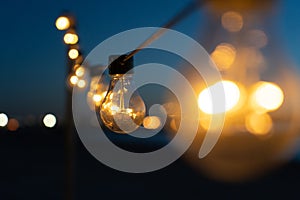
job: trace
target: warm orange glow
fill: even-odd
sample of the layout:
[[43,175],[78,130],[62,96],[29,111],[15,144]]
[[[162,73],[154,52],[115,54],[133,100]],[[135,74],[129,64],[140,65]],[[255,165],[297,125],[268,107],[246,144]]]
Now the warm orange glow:
[[222,20],[222,25],[227,31],[232,32],[237,32],[241,30],[243,26],[243,17],[238,12],[230,11],[223,14],[222,17],[221,22]]
[[6,114],[4,113],[0,113],[0,127],[5,127],[6,126],[8,122],[8,118]]
[[69,28],[71,23],[70,22],[69,18],[65,17],[66,16],[62,16],[58,18],[55,23],[57,29],[60,30],[65,30]]
[[86,81],[84,80],[80,80],[77,82],[77,86],[80,88],[84,88],[86,85]]
[[13,118],[11,120],[10,118],[7,125],[7,129],[10,131],[15,131],[19,128],[19,124],[18,120],[17,120]]
[[270,116],[266,113],[259,114],[257,113],[251,113],[246,116],[246,118],[245,125],[247,130],[251,133],[258,135],[264,135],[270,132],[270,131],[272,127],[272,120]]
[[[231,110],[238,104],[240,97],[240,90],[236,83],[235,83],[231,81],[221,81],[205,89],[199,94],[198,101],[198,105],[199,107],[204,113],[211,114],[223,113]],[[211,93],[220,96],[220,102],[217,103],[223,104],[225,100],[225,107],[221,107],[217,105],[213,105],[211,95]],[[222,100],[222,97],[226,98]]]
[[216,65],[220,70],[224,70],[229,69],[234,62],[236,57],[236,49],[232,45],[225,43],[221,43],[221,44],[217,46],[215,50],[211,53],[211,57],[213,61],[214,61]]
[[76,44],[78,41],[78,36],[76,34],[72,33],[66,33],[64,36],[64,42],[67,44]]
[[159,117],[155,116],[148,116],[144,118],[143,122],[143,126],[147,129],[156,129],[160,127],[161,125],[161,121]]
[[70,82],[72,85],[76,85],[78,82],[78,77],[74,75],[70,77]]
[[284,99],[284,95],[283,92],[279,86],[273,83],[269,82],[258,82],[254,87],[254,91],[252,95],[251,101],[252,105],[258,112],[265,111],[273,111],[278,109],[282,104]]
[[76,69],[75,73],[77,77],[81,77],[84,76],[85,72],[85,71],[84,67],[80,67]]
[[70,49],[68,53],[68,55],[70,59],[74,59],[78,58],[79,54],[79,51],[76,49]]
[[43,122],[46,127],[51,128],[55,126],[56,124],[56,117],[52,114],[46,114],[43,119]]

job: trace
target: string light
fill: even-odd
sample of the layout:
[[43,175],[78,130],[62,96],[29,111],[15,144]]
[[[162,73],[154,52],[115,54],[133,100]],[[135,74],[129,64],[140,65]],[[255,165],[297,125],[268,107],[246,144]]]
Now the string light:
[[70,49],[68,53],[69,58],[74,60],[74,59],[78,58],[79,54],[79,51],[76,49]]
[[55,116],[52,114],[46,114],[43,119],[43,125],[44,123],[45,127],[52,128],[56,125],[56,121],[57,121]]
[[142,124],[145,114],[145,107],[144,103],[142,99],[136,90],[131,96],[129,95],[135,87],[132,81],[132,74],[126,73],[133,68],[133,58],[128,59],[130,60],[124,61],[127,55],[123,55],[117,58],[111,55],[110,59],[114,61],[109,65],[109,73],[111,77],[110,86],[107,93],[101,106],[100,113],[101,118],[105,126],[111,130],[117,133],[129,133],[134,131]]
[[69,28],[71,24],[71,23],[69,18],[64,16],[60,16],[56,21],[55,24],[57,29],[60,30],[65,30]]
[[6,114],[4,113],[0,113],[0,127],[5,127],[6,126],[8,122],[8,118]]
[[65,43],[67,44],[71,44],[73,45],[77,43],[79,39],[77,34],[73,33],[67,33],[63,36],[65,37],[63,38]]

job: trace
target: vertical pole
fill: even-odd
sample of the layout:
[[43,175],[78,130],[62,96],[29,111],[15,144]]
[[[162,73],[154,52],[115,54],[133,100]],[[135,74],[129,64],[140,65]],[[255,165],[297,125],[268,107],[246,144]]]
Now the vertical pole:
[[[65,159],[64,184],[64,188],[65,192],[64,197],[65,200],[73,200],[74,198],[74,181],[75,165],[74,167],[75,161],[75,151],[74,128],[72,112],[72,88],[67,86],[66,88],[65,107],[65,117],[64,124],[65,122],[64,131],[64,137]],[[67,76],[65,80],[69,81],[69,77],[72,71],[73,63],[73,62],[67,55]],[[68,47],[67,51],[67,53],[69,49]]]

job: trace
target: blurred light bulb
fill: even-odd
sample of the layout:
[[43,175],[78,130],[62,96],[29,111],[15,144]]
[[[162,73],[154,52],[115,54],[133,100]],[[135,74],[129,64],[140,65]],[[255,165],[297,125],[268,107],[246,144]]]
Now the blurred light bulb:
[[236,53],[236,49],[232,45],[225,43],[221,43],[221,44],[217,46],[215,50],[211,53],[211,57],[214,62],[219,69],[220,70],[224,70],[229,69],[234,62],[235,61]]
[[85,71],[84,67],[78,67],[75,72],[75,73],[77,77],[81,77],[84,76],[85,72]]
[[222,17],[221,21],[223,26],[227,31],[232,32],[237,32],[241,30],[243,26],[243,17],[237,12],[232,11],[228,11],[222,15]]
[[68,18],[64,16],[60,16],[56,21],[55,24],[57,29],[60,30],[65,30],[69,28],[71,23],[70,22],[69,18]]
[[69,80],[72,85],[76,85],[77,84],[79,79],[78,78],[76,75],[72,75],[74,76],[71,76]]
[[147,129],[158,129],[161,125],[161,121],[159,117],[155,116],[148,116],[144,118],[143,122],[143,126]]
[[13,119],[9,119],[7,126],[7,129],[10,131],[16,131],[19,127],[19,123],[17,119],[12,118]]
[[8,122],[8,118],[6,114],[4,113],[0,113],[0,125],[1,127],[5,127],[6,126]]
[[43,122],[46,127],[51,128],[55,126],[56,124],[56,117],[52,114],[46,114],[43,119]]
[[253,105],[255,109],[263,111],[273,111],[278,109],[282,104],[284,99],[284,95],[283,92],[279,86],[273,83],[269,82],[264,82],[262,81],[257,83],[254,87],[255,88],[254,92],[252,96],[252,105]]
[[79,88],[84,88],[86,85],[86,81],[84,80],[78,80],[77,85]]
[[70,49],[68,53],[69,58],[74,60],[75,59],[79,56],[79,51],[76,49]]
[[67,44],[76,44],[78,41],[78,36],[74,33],[66,33],[64,36],[64,42]]
[[259,114],[257,113],[251,113],[246,116],[245,123],[246,128],[249,132],[254,134],[257,135],[264,135],[268,133],[271,129],[273,124],[272,121],[271,116],[266,113]]
[[101,118],[105,126],[111,130],[117,133],[129,133],[135,131],[143,122],[145,114],[145,106],[143,101],[137,91],[135,91],[134,83],[132,79],[132,74],[128,71],[133,68],[133,57],[125,61],[126,55],[122,55],[115,60],[116,56],[111,56],[110,59],[114,61],[109,65],[109,73],[111,77],[110,85],[107,93],[101,106],[100,111]]
[[[228,111],[229,111],[235,107],[238,103],[240,98],[240,90],[238,86],[234,82],[230,81],[221,81],[205,89],[199,94],[198,101],[198,105],[201,110],[205,113],[210,114],[215,114],[222,113]],[[225,103],[225,107],[220,107],[217,105],[213,105],[212,100],[211,93],[213,93],[216,95],[221,94],[219,90],[223,88],[224,90]],[[220,104],[224,102],[221,98],[220,100]]]

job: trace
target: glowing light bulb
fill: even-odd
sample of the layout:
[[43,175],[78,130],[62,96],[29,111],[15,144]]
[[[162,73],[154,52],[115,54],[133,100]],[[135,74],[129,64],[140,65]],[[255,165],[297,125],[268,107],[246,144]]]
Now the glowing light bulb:
[[56,117],[52,114],[46,114],[43,119],[43,122],[46,127],[51,128],[55,126],[56,124]]
[[115,60],[116,56],[111,56],[110,59],[114,61],[109,65],[109,73],[111,77],[110,85],[107,93],[101,106],[100,110],[100,114],[103,124],[108,128],[114,132],[119,133],[129,133],[135,131],[143,122],[145,114],[145,106],[143,101],[137,91],[135,91],[134,83],[132,79],[132,73],[127,72],[133,68],[133,57],[124,62],[126,55],[122,55]]
[[65,30],[69,28],[71,23],[70,22],[69,18],[65,17],[66,16],[62,16],[58,18],[57,19],[55,23],[57,29],[60,30]]
[[78,80],[77,85],[79,88],[84,88],[86,85],[86,81],[84,80]]
[[[238,86],[234,82],[230,81],[220,81],[213,85],[208,88],[204,89],[199,95],[198,100],[198,105],[201,110],[205,113],[210,114],[216,114],[221,113],[232,110],[238,103],[240,99],[240,90]],[[211,95],[211,93],[215,93],[215,95],[221,94],[221,93],[220,89],[224,90],[223,94],[224,93],[225,107],[220,107],[217,105],[213,105]],[[220,98],[220,104],[224,102]]]
[[243,26],[243,17],[239,13],[232,11],[228,11],[222,15],[222,24],[224,28],[230,32],[237,32],[241,30]]
[[67,33],[63,36],[65,37],[63,38],[65,43],[68,44],[75,44],[77,43],[79,39],[77,35],[74,33]]
[[145,117],[143,121],[143,126],[147,129],[158,129],[161,125],[161,121],[159,117],[155,116],[147,116],[149,117]]
[[74,60],[74,59],[78,58],[79,54],[79,51],[76,49],[70,49],[68,53],[69,58]]
[[81,77],[84,76],[85,72],[85,71],[84,67],[78,67],[75,72],[75,73],[77,77]]
[[5,113],[1,113],[0,116],[0,127],[5,127],[6,126],[8,122],[8,118],[6,114]]
[[254,87],[254,92],[251,99],[252,106],[258,111],[273,111],[278,109],[282,104],[284,99],[284,95],[283,92],[279,86],[273,83],[267,82],[258,82]]
[[246,128],[249,132],[254,134],[257,135],[265,135],[270,132],[271,129],[273,125],[272,118],[266,113],[259,114],[257,113],[251,113],[246,116],[245,124]]
[[78,77],[74,75],[72,76],[71,76],[69,80],[72,85],[76,85],[77,84],[79,79],[78,78]]

